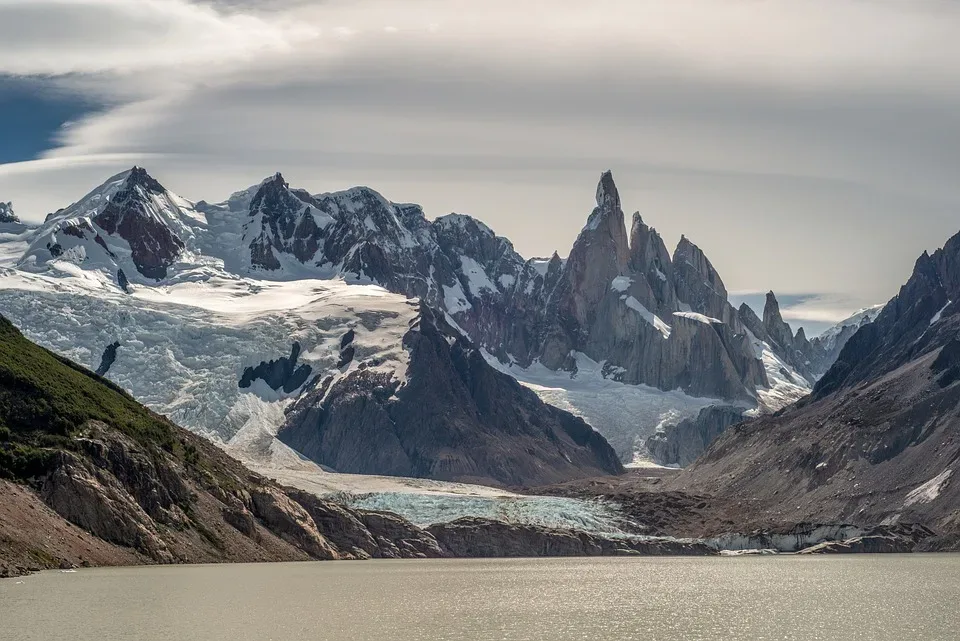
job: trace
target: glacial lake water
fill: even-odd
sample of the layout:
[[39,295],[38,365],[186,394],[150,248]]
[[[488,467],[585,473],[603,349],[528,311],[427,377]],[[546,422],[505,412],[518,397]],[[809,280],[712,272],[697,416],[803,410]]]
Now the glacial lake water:
[[722,640],[727,641],[960,640],[960,555],[865,555],[838,557],[641,558],[345,562],[92,569],[68,573],[52,572],[0,581],[0,639],[23,641],[195,641],[339,641],[475,641]]

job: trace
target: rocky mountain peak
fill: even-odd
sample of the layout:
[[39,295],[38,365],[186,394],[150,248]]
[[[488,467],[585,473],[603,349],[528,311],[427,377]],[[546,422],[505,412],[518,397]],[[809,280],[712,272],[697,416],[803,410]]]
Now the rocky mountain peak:
[[635,212],[633,216],[629,242],[630,248],[629,267],[634,271],[647,274],[653,270],[665,276],[662,280],[672,280],[672,261],[664,242],[656,229],[645,224],[639,212]]
[[141,187],[149,193],[160,194],[165,192],[164,187],[143,168],[135,165],[129,171],[124,186],[128,189],[132,189],[137,187]]
[[590,215],[577,243],[585,236],[594,236],[613,253],[612,258],[617,261],[618,271],[622,273],[626,265],[629,251],[629,246],[623,212],[621,208],[620,197],[611,172],[608,170],[602,174],[597,189],[596,196],[597,206]]
[[701,249],[683,234],[674,250],[673,261],[675,267],[684,262],[691,267],[695,273],[699,274],[712,289],[726,297],[727,292],[719,274]]
[[597,306],[609,289],[613,279],[626,273],[629,254],[629,245],[619,196],[610,171],[602,173],[597,190],[597,206],[590,215],[586,224],[574,244],[565,267],[568,294],[564,304],[581,327],[588,327],[592,325]]
[[[134,166],[129,172],[121,187],[91,220],[109,235],[119,236],[129,244],[132,259],[138,271],[147,278],[160,280],[166,277],[168,268],[175,262],[185,247],[184,242],[169,225],[169,221],[158,209],[155,203],[149,196],[167,197],[167,190],[140,166]],[[96,242],[104,247],[106,242],[101,238]]]
[[608,170],[601,174],[596,193],[597,206],[602,209],[615,210],[619,210],[621,206],[619,193],[613,178],[612,171]]
[[805,344],[809,342],[805,334],[805,331],[803,327],[799,327],[794,338],[796,343],[801,345]]
[[247,230],[245,237],[249,239],[252,266],[269,270],[278,270],[282,265],[274,252],[293,254],[302,264],[314,257],[320,247],[321,229],[311,212],[317,202],[304,190],[292,190],[279,172],[262,182],[249,203],[249,215],[254,227]]
[[20,221],[14,212],[12,202],[5,202],[0,201],[0,223],[19,223]]
[[724,284],[717,271],[701,249],[683,234],[673,254],[673,267],[676,278],[676,291],[678,299],[690,305],[692,310],[723,321],[729,324],[736,334],[741,331],[740,322],[736,312],[728,301],[728,294]]
[[773,291],[769,291],[766,295],[766,299],[763,314],[763,323],[768,336],[780,346],[786,350],[793,350],[794,337],[790,326],[783,320],[777,298]]
[[770,319],[782,320],[778,301],[774,292],[771,290],[766,293],[765,300],[765,305],[763,314],[765,323]]
[[289,186],[280,173],[278,173],[273,176],[262,181],[252,199],[249,207],[251,216],[261,210],[271,208],[279,205],[289,198]]

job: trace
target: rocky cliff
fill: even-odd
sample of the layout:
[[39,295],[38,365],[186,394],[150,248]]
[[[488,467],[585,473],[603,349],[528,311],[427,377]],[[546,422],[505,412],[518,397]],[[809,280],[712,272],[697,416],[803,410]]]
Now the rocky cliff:
[[647,439],[646,446],[653,460],[662,465],[684,467],[695,461],[728,427],[744,420],[742,407],[715,405],[704,409],[694,418],[683,419],[675,425],[668,426]]
[[960,327],[960,309],[952,301],[960,299],[960,237],[956,235],[934,254],[920,256],[909,280],[872,323],[862,326],[843,348],[838,359],[816,385],[813,395],[775,415],[744,422],[726,431],[698,462],[681,474],[673,487],[749,500],[753,510],[774,519],[842,520],[856,524],[919,523],[937,534],[922,544],[930,548],[960,545],[960,484],[955,483],[960,463],[960,350],[956,337]]
[[491,367],[474,344],[448,324],[442,315],[423,304],[418,317],[402,340],[409,355],[408,368],[399,376],[361,365],[344,378],[319,380],[292,407],[277,437],[316,462],[341,472],[433,478],[505,486],[540,484],[590,475],[620,473],[623,469],[610,445],[582,419],[543,403],[533,392]]

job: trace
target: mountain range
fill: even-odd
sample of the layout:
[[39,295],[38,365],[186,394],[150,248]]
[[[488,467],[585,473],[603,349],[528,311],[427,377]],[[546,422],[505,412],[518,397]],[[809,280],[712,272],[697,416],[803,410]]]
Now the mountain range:
[[[748,306],[731,307],[723,281],[701,249],[684,236],[671,256],[658,232],[634,213],[629,234],[612,173],[603,173],[597,187],[597,204],[566,258],[525,259],[481,221],[456,213],[428,221],[419,205],[392,203],[366,186],[323,195],[292,187],[278,174],[219,203],[190,202],[169,191],[139,166],[113,177],[74,204],[49,215],[40,227],[6,234],[3,254],[10,257],[2,279],[1,308],[32,338],[111,377],[155,409],[191,428],[229,442],[251,421],[252,405],[298,403],[294,416],[320,423],[288,425],[271,409],[271,428],[307,450],[317,462],[342,471],[398,473],[503,483],[548,482],[548,478],[481,474],[473,463],[444,474],[439,450],[423,463],[416,443],[433,439],[402,426],[413,419],[389,418],[403,456],[370,462],[338,450],[343,445],[325,425],[330,413],[305,411],[306,395],[319,407],[346,407],[333,398],[347,388],[335,381],[361,379],[350,367],[387,369],[398,384],[407,365],[405,331],[395,326],[387,340],[377,328],[396,312],[412,326],[416,312],[401,299],[419,300],[429,310],[430,324],[451,328],[471,353],[537,391],[542,398],[578,415],[607,438],[622,461],[663,451],[646,443],[653,432],[670,433],[680,419],[693,419],[706,406],[721,405],[755,413],[774,411],[803,396],[830,364],[849,335],[837,333],[829,344],[794,333],[781,317],[776,297],[770,293],[761,319]],[[396,296],[386,308],[363,309],[352,302],[327,329],[277,303],[279,292],[305,303],[330,302],[373,284]],[[298,352],[298,377],[288,377],[259,394],[254,372],[273,363],[282,370],[292,348]],[[357,331],[372,332],[379,348],[390,342],[398,356],[369,357],[373,346],[326,347]],[[294,340],[280,341],[280,331],[264,344],[265,316],[295,315]],[[597,386],[617,391],[624,405],[618,413],[592,406]],[[206,353],[206,346],[183,335],[202,331],[215,332],[231,353]],[[39,314],[47,318],[66,305],[73,319],[54,328],[28,320]],[[469,390],[452,405],[477,415],[478,390]],[[230,300],[248,301],[248,318],[229,320]],[[602,452],[584,471],[617,471]],[[480,425],[469,433],[489,432],[496,412],[481,412]],[[505,408],[511,395],[498,387],[499,398],[485,401]],[[249,385],[225,390],[226,377]],[[659,461],[676,465],[680,458],[664,456]],[[157,382],[151,374],[163,371],[169,375]],[[377,387],[368,371],[365,385]]]
[[932,254],[921,254],[909,279],[872,322],[864,325],[845,344],[832,368],[819,380],[811,395],[775,414],[742,423],[725,432],[698,461],[675,479],[675,487],[688,491],[749,498],[749,518],[770,523],[787,519],[883,524],[922,523],[938,533],[927,545],[950,548],[960,547],[960,487],[955,478],[960,468],[960,433],[957,428],[960,411],[960,308],[954,302],[960,299],[960,233]]
[[[710,540],[711,549],[770,546],[785,550],[853,537],[846,549],[943,549],[960,545],[960,516],[954,476],[960,450],[953,426],[960,398],[955,300],[960,300],[960,240],[955,236],[933,255],[922,254],[909,281],[888,304],[866,309],[812,340],[784,322],[775,293],[768,293],[762,313],[729,304],[726,286],[704,253],[684,235],[671,255],[659,234],[635,213],[629,229],[611,172],[601,174],[594,208],[566,258],[525,259],[483,223],[460,213],[429,220],[417,205],[393,203],[365,186],[323,195],[291,187],[279,173],[221,203],[187,202],[137,167],[116,176],[35,228],[13,218],[0,223],[0,309],[31,341],[85,366],[168,419],[213,440],[260,471],[289,479],[308,459],[330,473],[414,477],[506,487],[552,486],[549,492],[614,500],[643,532]],[[429,533],[441,549],[486,550],[481,540],[501,526],[479,519]],[[638,456],[685,469],[648,476],[622,467]],[[50,451],[49,443],[27,440],[27,451]]]

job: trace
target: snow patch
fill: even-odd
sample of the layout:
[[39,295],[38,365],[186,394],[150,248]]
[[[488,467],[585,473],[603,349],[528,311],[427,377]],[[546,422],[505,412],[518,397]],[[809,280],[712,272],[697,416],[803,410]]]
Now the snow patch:
[[812,386],[810,382],[779,357],[767,343],[758,339],[748,328],[746,331],[756,356],[763,364],[770,387],[757,389],[758,407],[746,413],[747,416],[754,416],[765,413],[772,413],[795,402],[810,393]]
[[625,276],[617,276],[612,280],[611,285],[611,289],[621,293],[626,292],[633,283],[634,282],[632,278]]
[[671,331],[670,326],[657,316],[651,312],[644,306],[634,296],[621,296],[621,300],[624,301],[627,307],[637,312],[645,322],[653,326],[661,333],[664,339],[669,338]]
[[938,322],[941,318],[943,313],[946,309],[952,302],[948,300],[946,304],[939,310],[935,314],[931,319],[929,325],[933,326],[932,325]]
[[908,493],[903,505],[907,507],[912,505],[929,503],[937,499],[952,475],[952,470],[949,469],[942,472],[932,479]]
[[579,416],[610,441],[623,459],[640,465],[649,460],[644,444],[646,439],[660,427],[694,417],[705,407],[724,402],[717,399],[692,397],[679,390],[665,391],[649,386],[622,383],[604,376],[604,372],[612,369],[608,364],[596,362],[580,352],[572,352],[576,365],[575,373],[550,370],[537,361],[525,369],[516,364],[506,365],[484,351],[484,356],[491,366],[513,377],[536,393],[545,402]]
[[478,296],[485,290],[494,293],[499,291],[495,284],[490,280],[484,268],[477,261],[470,257],[461,255],[460,260],[461,270],[468,280],[467,284],[471,293]]
[[442,286],[444,297],[444,306],[450,314],[456,314],[470,310],[472,307],[459,283],[457,283],[452,287]]
[[682,312],[674,312],[673,315],[679,317],[685,318],[706,324],[724,324],[721,320],[698,313],[681,311]]

